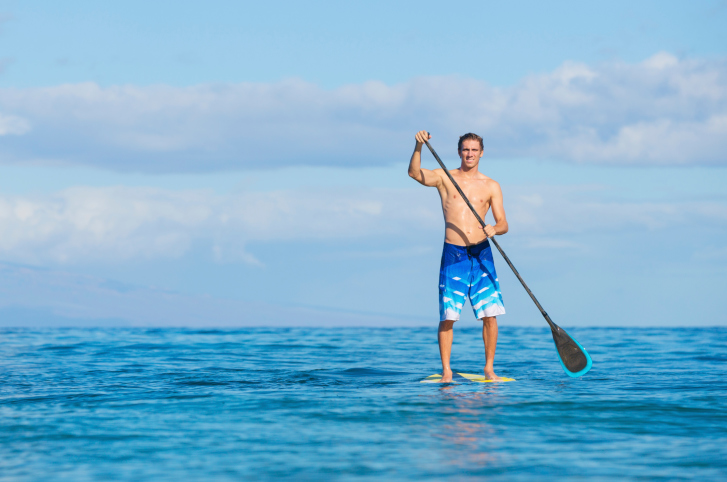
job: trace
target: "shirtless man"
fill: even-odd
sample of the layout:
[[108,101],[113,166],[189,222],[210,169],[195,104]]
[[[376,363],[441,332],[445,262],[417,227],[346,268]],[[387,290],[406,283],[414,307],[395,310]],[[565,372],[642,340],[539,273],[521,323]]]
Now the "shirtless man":
[[498,334],[496,316],[505,313],[488,237],[508,232],[501,189],[498,183],[478,171],[478,165],[483,153],[483,142],[480,136],[470,133],[461,136],[458,145],[458,151],[461,162],[461,167],[450,173],[483,220],[490,207],[495,221],[494,226],[488,224],[483,229],[442,169],[431,170],[421,169],[421,152],[424,141],[431,138],[427,131],[421,131],[416,134],[416,145],[410,161],[408,175],[424,186],[436,187],[440,194],[445,223],[445,238],[439,280],[439,296],[440,318],[438,338],[443,371],[441,382],[452,382],[450,362],[454,323],[458,320],[466,297],[470,299],[476,318],[483,320],[483,337],[486,360],[484,375],[491,380],[501,380],[494,372],[494,360]]

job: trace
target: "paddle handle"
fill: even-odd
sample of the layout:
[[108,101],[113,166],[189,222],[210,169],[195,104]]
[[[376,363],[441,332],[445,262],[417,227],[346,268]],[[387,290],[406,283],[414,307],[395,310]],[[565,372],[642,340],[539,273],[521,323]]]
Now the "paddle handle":
[[[525,282],[515,267],[494,237],[487,238],[491,240],[513,272],[552,329],[555,330],[557,326],[552,321]],[[474,215],[484,229],[486,225],[455,180],[454,179],[436,152],[426,139],[425,143],[437,161]]]

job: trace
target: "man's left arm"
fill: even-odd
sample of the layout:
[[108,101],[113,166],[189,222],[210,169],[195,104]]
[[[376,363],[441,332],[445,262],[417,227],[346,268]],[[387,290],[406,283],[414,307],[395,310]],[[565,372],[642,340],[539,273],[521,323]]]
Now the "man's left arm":
[[504,234],[508,232],[508,224],[503,203],[503,195],[499,183],[492,181],[492,191],[490,202],[491,209],[495,222],[495,226],[486,225],[484,231],[487,236],[491,237]]

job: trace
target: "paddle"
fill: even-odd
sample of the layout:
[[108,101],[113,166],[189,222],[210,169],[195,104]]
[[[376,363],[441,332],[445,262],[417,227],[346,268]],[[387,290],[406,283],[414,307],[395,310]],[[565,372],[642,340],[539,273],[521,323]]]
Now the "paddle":
[[[552,334],[562,367],[567,374],[572,377],[580,377],[589,371],[592,365],[592,360],[588,353],[576,340],[571,337],[561,328],[553,322],[544,310],[514,266],[493,236],[487,239],[493,242],[495,246],[525,289],[551,328]],[[467,198],[431,145],[425,139],[425,143],[454,186],[484,229],[485,223]]]

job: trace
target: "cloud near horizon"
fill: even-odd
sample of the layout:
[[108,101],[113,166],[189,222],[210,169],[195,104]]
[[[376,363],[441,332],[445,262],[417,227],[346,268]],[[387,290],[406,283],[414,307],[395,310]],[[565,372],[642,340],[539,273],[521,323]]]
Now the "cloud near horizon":
[[404,199],[421,198],[421,193],[404,196],[396,190],[320,191],[281,191],[218,195],[205,191],[175,191],[152,188],[117,187],[76,187],[46,196],[0,196],[0,258],[17,262],[70,264],[90,261],[115,262],[136,258],[179,258],[201,242],[221,261],[240,261],[256,264],[260,263],[243,248],[247,243],[263,241],[338,240],[363,238],[437,226],[441,216],[437,211],[425,208],[399,209]]
[[[57,263],[66,265],[94,262],[113,264],[132,259],[180,258],[200,246],[220,262],[242,262],[255,265],[261,264],[247,248],[259,242],[346,241],[388,239],[411,245],[423,236],[442,232],[443,226],[438,198],[433,190],[419,189],[296,190],[220,195],[204,191],[175,191],[152,188],[113,187],[107,188],[78,187],[43,196],[0,196],[0,260],[38,264]],[[538,186],[513,186],[508,189],[507,212],[512,227],[509,239],[515,237],[535,248],[544,243],[554,247],[573,248],[572,235],[668,230],[676,226],[681,230],[709,226],[722,230],[727,226],[727,200],[650,202],[626,202],[615,199],[604,201],[599,186],[580,186],[562,187],[542,185]]]
[[327,90],[295,78],[277,83],[210,84],[187,87],[126,85],[105,87],[90,83],[24,89],[0,88],[0,163],[52,163],[86,165],[119,171],[168,172],[193,172],[300,165],[356,166],[389,164],[407,159],[415,130],[425,128],[432,132],[441,155],[452,157],[457,136],[470,130],[484,135],[488,158],[539,157],[573,162],[630,165],[727,165],[727,59],[680,59],[663,51],[640,63],[611,62],[595,66],[567,62],[552,72],[530,76],[507,88],[494,87],[481,80],[453,77],[426,77],[391,86],[375,81]]

